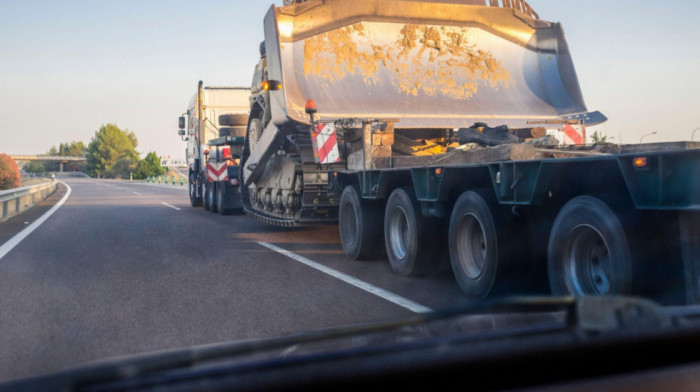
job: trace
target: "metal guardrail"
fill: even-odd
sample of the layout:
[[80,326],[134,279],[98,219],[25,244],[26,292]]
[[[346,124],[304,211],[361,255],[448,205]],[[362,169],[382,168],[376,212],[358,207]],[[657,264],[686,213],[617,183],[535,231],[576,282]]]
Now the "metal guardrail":
[[56,190],[58,186],[58,182],[54,180],[46,183],[12,189],[0,192],[0,222],[3,222],[12,217],[20,214],[46,198]]
[[61,172],[57,171],[52,172],[32,173],[21,172],[21,178],[43,178],[64,177],[81,177],[90,178],[88,175],[81,171],[65,171]]

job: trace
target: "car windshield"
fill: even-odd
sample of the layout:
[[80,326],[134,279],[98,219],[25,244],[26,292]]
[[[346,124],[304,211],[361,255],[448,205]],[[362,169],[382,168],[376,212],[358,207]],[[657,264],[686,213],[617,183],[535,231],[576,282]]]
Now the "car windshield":
[[[113,358],[187,348],[293,336],[314,331],[362,326],[361,331],[452,311],[473,317],[447,329],[451,335],[492,331],[508,336],[522,326],[566,324],[570,298],[637,298],[677,312],[700,302],[700,81],[697,70],[700,65],[700,4],[688,2],[509,0],[332,0],[59,2],[0,0],[0,355],[0,383],[41,376]],[[359,343],[354,339],[297,350],[293,340],[277,341],[283,352],[333,352]],[[362,344],[387,341],[368,337]]]

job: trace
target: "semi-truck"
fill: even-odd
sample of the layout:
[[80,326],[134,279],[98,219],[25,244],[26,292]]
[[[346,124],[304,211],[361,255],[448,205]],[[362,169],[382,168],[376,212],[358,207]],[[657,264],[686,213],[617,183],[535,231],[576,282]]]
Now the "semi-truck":
[[[644,295],[667,303],[700,302],[700,144],[687,142],[637,145],[585,144],[585,129],[607,120],[600,112],[588,112],[561,24],[544,21],[525,1],[469,0],[288,0],[283,7],[272,6],[264,18],[264,37],[252,84],[249,116],[239,172],[242,207],[248,215],[272,224],[288,226],[337,222],[343,251],[350,260],[385,257],[399,276],[423,276],[449,265],[462,292],[473,300],[545,289],[556,295]],[[561,146],[565,138],[574,145]]]
[[240,87],[207,87],[200,81],[186,111],[179,119],[180,136],[187,142],[186,157],[187,156],[189,193],[190,202],[193,207],[202,206],[207,210],[225,215],[242,211],[239,182],[240,161],[248,122],[250,88]]

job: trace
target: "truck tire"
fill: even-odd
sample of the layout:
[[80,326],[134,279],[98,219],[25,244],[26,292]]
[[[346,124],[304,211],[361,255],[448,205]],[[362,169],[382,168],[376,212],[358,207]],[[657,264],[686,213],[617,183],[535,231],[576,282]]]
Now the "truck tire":
[[435,234],[440,232],[434,221],[423,216],[420,204],[415,197],[413,188],[408,187],[395,189],[387,200],[384,218],[384,235],[386,251],[393,271],[402,276],[417,276],[426,275],[437,271],[441,264],[441,257],[433,252],[434,245],[438,243],[439,239]]
[[211,184],[211,182],[207,181],[205,181],[202,187],[202,203],[204,210],[210,210],[211,205],[210,202],[209,195],[209,191]]
[[231,208],[227,208],[226,197],[226,189],[227,187],[225,183],[218,183],[216,187],[216,206],[217,212],[221,215],[230,215],[234,209]]
[[644,227],[628,219],[637,213],[630,208],[620,207],[618,203],[591,196],[580,196],[571,200],[561,209],[554,222],[549,239],[547,254],[548,272],[551,290],[554,295],[594,296],[611,295],[630,295],[633,291],[634,267],[643,265],[642,243],[637,240],[638,236],[634,231]]
[[346,186],[341,196],[339,207],[339,230],[341,242],[345,255],[352,260],[362,260],[372,258],[382,257],[384,252],[382,214],[382,204],[379,202],[363,199],[358,185],[354,184]]
[[244,137],[246,133],[246,126],[238,126],[236,127],[225,127],[219,128],[219,137]]
[[466,191],[459,197],[452,210],[449,227],[449,245],[450,261],[455,278],[462,292],[471,299],[483,299],[491,295],[503,295],[511,292],[518,278],[525,278],[525,274],[519,274],[513,269],[518,262],[527,264],[521,260],[515,260],[514,257],[527,258],[526,251],[516,256],[513,251],[518,247],[513,243],[519,239],[512,236],[509,225],[497,202],[492,190],[481,190]]
[[220,126],[227,127],[240,127],[238,126],[246,127],[248,124],[248,114],[225,114],[219,116],[219,122]]
[[188,179],[188,186],[190,202],[192,207],[198,207],[202,205],[202,200],[198,192],[198,188],[199,184],[197,183],[195,174],[190,171]]
[[208,210],[213,213],[217,213],[217,205],[216,192],[218,187],[216,182],[207,182],[208,186],[207,195],[207,197],[209,208]]

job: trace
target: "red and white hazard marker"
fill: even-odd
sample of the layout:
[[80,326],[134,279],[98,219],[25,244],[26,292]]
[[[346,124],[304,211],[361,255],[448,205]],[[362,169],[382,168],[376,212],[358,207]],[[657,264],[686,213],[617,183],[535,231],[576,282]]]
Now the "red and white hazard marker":
[[314,151],[319,163],[325,164],[339,162],[340,158],[339,150],[337,144],[336,129],[334,123],[328,123],[324,124],[320,124],[316,125],[313,135],[315,139],[314,147],[315,151]]
[[581,145],[586,144],[585,128],[581,126],[574,126],[567,124],[562,129],[564,136],[564,145]]
[[228,175],[226,162],[217,163],[215,162],[208,162],[207,165],[207,176],[209,181],[228,181]]

